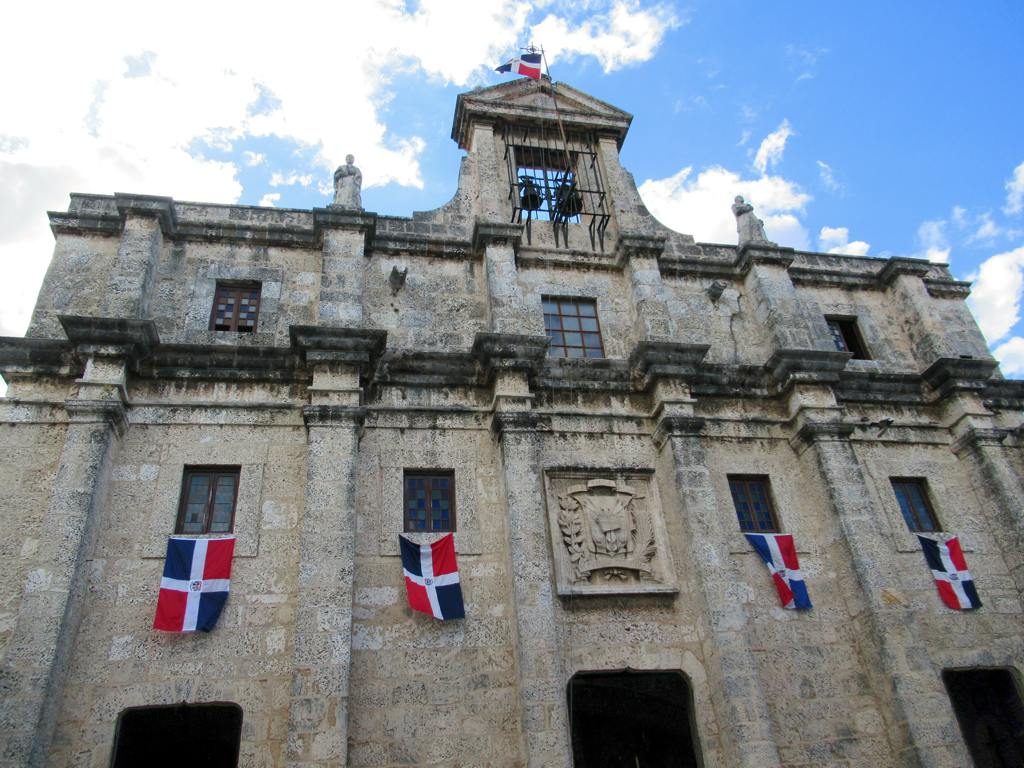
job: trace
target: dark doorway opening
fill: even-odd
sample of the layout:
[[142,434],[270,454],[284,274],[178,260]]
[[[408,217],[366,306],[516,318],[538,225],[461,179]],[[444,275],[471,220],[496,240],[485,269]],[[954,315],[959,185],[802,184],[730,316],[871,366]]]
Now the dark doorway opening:
[[575,768],[700,768],[692,718],[692,696],[688,682],[680,672],[639,672],[628,670],[623,672],[579,673],[570,680],[567,691]]
[[1011,671],[1004,669],[972,669],[968,670],[944,670],[943,679],[950,697],[964,738],[976,768],[1019,768],[1024,765],[1024,706]]
[[134,707],[123,710],[118,717],[110,768],[159,768],[188,765],[216,768],[236,768],[238,763],[243,712],[239,704],[218,702],[199,704],[186,704]]

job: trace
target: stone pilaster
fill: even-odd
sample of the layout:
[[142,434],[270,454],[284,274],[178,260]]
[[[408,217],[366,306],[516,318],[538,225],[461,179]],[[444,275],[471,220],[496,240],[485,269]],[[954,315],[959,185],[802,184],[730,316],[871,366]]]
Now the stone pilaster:
[[[689,410],[683,390],[683,401],[664,403],[657,417],[656,441],[663,450],[670,450],[675,472],[674,481],[682,507],[681,521],[690,563],[699,564],[693,571],[707,609],[708,630],[702,642],[709,686],[725,758],[724,764],[738,768],[770,768],[781,764],[772,731],[771,717],[759,678],[757,664],[748,639],[750,633],[749,618],[743,603],[735,596],[734,585],[740,581],[738,571],[728,551],[728,532],[724,529],[701,435],[704,420],[685,414]],[[658,389],[669,389],[664,383]]]
[[964,301],[959,297],[932,296],[924,279],[931,269],[928,263],[920,260],[896,257],[891,259],[881,271],[878,278],[899,308],[899,314],[903,321],[903,328],[911,340],[917,361],[922,371],[941,358],[959,359],[964,358],[989,359],[985,342]]
[[530,768],[570,768],[572,762],[566,706],[565,678],[558,633],[554,579],[548,545],[547,519],[544,501],[540,438],[541,420],[533,411],[512,409],[517,405],[504,402],[494,414],[493,426],[500,439],[508,517],[509,549],[516,617],[520,699],[526,746],[526,765]]
[[740,247],[737,266],[744,275],[745,288],[752,300],[756,316],[769,332],[774,350],[820,350],[835,351],[824,316],[818,307],[807,299],[800,300],[787,270],[794,258],[792,249],[748,244]]
[[354,577],[356,512],[355,505],[359,442],[366,411],[362,405],[364,384],[371,378],[386,343],[386,332],[362,329],[291,326],[291,343],[312,370],[313,379],[309,388],[310,404],[302,408],[307,430],[307,478],[300,532],[299,572],[291,695],[288,726],[287,763],[291,767],[347,765],[348,723]]
[[173,234],[176,224],[172,198],[117,194],[116,199],[118,211],[122,219],[122,230],[116,258],[102,304],[100,314],[105,317],[134,318],[142,319],[148,316],[150,299],[165,234]]
[[543,315],[539,306],[528,306],[518,279],[516,252],[520,241],[523,226],[519,224],[490,223],[478,220],[475,225],[473,235],[473,251],[483,254],[484,265],[488,288],[490,327],[493,332],[499,334],[529,334],[544,335]]
[[658,264],[658,258],[665,246],[665,238],[623,233],[619,235],[616,245],[617,262],[621,264],[630,283],[636,315],[637,338],[643,340],[671,342],[677,339],[677,327],[668,309],[667,296]]
[[109,482],[111,456],[126,427],[125,410],[115,388],[98,384],[94,387],[81,387],[79,394],[66,401],[69,423],[41,533],[35,567],[29,572],[23,591],[16,624],[0,674],[0,766],[46,766],[85,598],[87,562]]
[[287,746],[288,766],[343,766],[347,764],[347,740],[356,518],[355,493],[359,435],[365,414],[363,408],[340,405],[307,405],[303,410],[308,432],[307,479],[301,533],[294,657]]
[[1006,445],[1009,432],[997,428],[978,426],[968,426],[953,443],[953,451],[968,465],[970,478],[980,498],[986,500],[985,506],[990,516],[989,530],[999,546],[1018,591],[1024,596],[1024,484],[1015,469],[1008,453],[1015,449]]
[[812,450],[851,557],[854,572],[864,599],[862,612],[849,618],[865,632],[866,653],[875,691],[884,705],[892,745],[900,765],[936,768],[956,768],[970,763],[938,672],[930,662],[927,643],[913,635],[904,607],[896,601],[887,602],[883,596],[901,593],[892,544],[882,533],[881,514],[872,507],[867,484],[859,461],[849,439],[854,426],[840,423],[803,420],[793,443],[797,450]]
[[331,208],[315,208],[313,212],[316,237],[322,247],[318,324],[324,326],[358,326],[363,322],[363,291],[365,276],[365,258],[367,250],[372,242],[376,226],[376,214]]

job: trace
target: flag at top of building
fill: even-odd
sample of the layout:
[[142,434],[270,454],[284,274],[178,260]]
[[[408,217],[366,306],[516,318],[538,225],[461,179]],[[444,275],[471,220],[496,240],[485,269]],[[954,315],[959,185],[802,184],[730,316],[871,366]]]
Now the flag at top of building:
[[228,597],[235,536],[199,539],[172,537],[168,540],[166,560],[160,586],[153,628],[173,632],[203,631],[208,632],[214,628]]
[[792,534],[772,533],[759,534],[745,533],[746,537],[765,563],[774,582],[783,607],[788,609],[805,610],[812,607],[799,564],[795,545]]
[[944,542],[917,534],[927,563],[932,572],[938,592],[944,604],[950,608],[959,610],[980,608],[982,604],[979,598],[971,575],[968,568],[958,539],[955,535]]
[[542,53],[530,51],[508,61],[494,70],[503,73],[519,74],[537,80],[541,78],[541,69]]
[[464,618],[464,607],[456,558],[453,534],[449,533],[431,544],[419,545],[399,535],[402,563],[409,606],[414,610],[429,614],[440,620]]

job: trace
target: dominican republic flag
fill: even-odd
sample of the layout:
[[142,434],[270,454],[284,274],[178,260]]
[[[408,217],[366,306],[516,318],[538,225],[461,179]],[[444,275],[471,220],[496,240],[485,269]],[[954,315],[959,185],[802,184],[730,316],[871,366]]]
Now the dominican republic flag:
[[496,68],[495,71],[503,73],[519,74],[537,80],[541,78],[541,53],[525,53],[519,57],[511,59],[506,63]]
[[401,555],[409,606],[414,610],[429,614],[440,620],[464,618],[464,606],[457,566],[453,535],[449,533],[431,544],[419,545],[399,535]]
[[235,537],[226,537],[192,539],[172,537],[168,540],[167,553],[154,620],[154,629],[176,632],[185,632],[197,630],[209,632],[215,625],[229,594],[229,584]]
[[795,545],[792,534],[771,533],[765,534],[746,533],[746,537],[765,563],[774,582],[783,607],[787,609],[806,610],[812,607],[799,564]]
[[953,609],[974,609],[982,606],[966,563],[958,538],[954,536],[944,542],[928,537],[918,535],[926,561],[932,572],[939,595],[945,605]]

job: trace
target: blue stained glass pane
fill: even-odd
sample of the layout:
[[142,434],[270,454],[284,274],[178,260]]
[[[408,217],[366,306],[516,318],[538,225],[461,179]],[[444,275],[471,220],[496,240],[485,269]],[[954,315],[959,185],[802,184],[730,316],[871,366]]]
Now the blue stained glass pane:
[[579,318],[575,317],[564,317],[562,325],[564,330],[580,330],[580,322]]
[[596,317],[596,309],[594,303],[590,302],[582,302],[577,305],[579,315],[587,317]]
[[598,326],[596,318],[590,318],[584,317],[579,320],[582,330],[587,331],[598,331]]
[[603,351],[599,348],[587,347],[585,356],[588,358],[603,358]]

